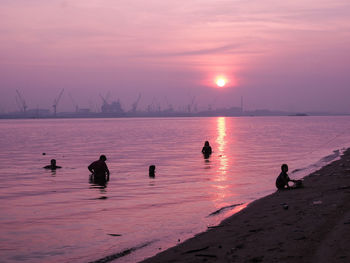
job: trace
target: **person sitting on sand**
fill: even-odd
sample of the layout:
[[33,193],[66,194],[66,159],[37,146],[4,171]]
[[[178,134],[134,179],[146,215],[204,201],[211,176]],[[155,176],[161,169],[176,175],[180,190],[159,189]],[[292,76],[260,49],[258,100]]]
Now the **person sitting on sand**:
[[56,165],[56,161],[55,159],[51,159],[50,164],[51,162],[51,164],[44,167],[42,168],[48,169],[55,170],[63,167],[59,166]]
[[288,165],[286,164],[282,164],[281,167],[281,172],[277,178],[276,181],[276,187],[280,190],[287,189],[291,188],[288,184],[289,181],[294,182],[294,183],[298,181],[294,180],[291,180],[288,175],[287,173],[288,171]]
[[203,154],[205,159],[208,159],[212,153],[212,149],[211,146],[210,146],[208,141],[205,141],[204,147],[202,149],[202,154]]
[[88,169],[93,175],[96,179],[109,180],[109,177],[110,173],[108,168],[105,162],[107,159],[105,155],[101,155],[99,159],[100,160],[95,161],[88,166]]

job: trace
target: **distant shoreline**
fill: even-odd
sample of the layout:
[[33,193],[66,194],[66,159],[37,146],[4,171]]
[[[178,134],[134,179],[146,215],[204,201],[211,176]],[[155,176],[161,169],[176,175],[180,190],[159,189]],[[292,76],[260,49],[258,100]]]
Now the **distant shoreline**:
[[82,119],[94,118],[98,119],[99,118],[170,118],[203,117],[271,117],[276,116],[297,117],[320,116],[350,116],[350,114],[342,113],[337,114],[325,113],[291,113],[285,112],[263,111],[254,111],[248,112],[248,111],[240,114],[227,112],[211,112],[189,113],[183,112],[163,113],[163,112],[132,114],[127,113],[123,114],[117,114],[109,113],[111,114],[97,113],[82,114],[68,113],[60,113],[56,116],[50,115],[21,114],[0,114],[0,119],[71,119],[84,118]]
[[304,188],[292,190],[279,191],[253,202],[245,209],[226,219],[218,226],[196,236],[176,246],[143,261],[144,263],[165,262],[213,262],[350,262],[350,251],[347,247],[350,239],[350,149],[347,149],[341,159],[333,162],[304,178]]

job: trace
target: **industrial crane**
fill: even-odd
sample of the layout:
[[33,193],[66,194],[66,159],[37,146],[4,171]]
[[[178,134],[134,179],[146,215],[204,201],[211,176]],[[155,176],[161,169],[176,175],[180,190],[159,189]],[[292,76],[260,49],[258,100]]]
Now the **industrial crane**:
[[110,92],[109,92],[105,95],[107,96],[102,96],[100,93],[99,95],[101,98],[103,102],[103,105],[108,105],[108,103],[109,105],[108,100],[110,96]]
[[103,106],[104,105],[108,104],[107,100],[107,96],[106,98],[104,97],[100,94],[99,95],[101,98],[103,102]]
[[196,96],[192,96],[190,103],[190,104],[187,105],[187,110],[190,114],[192,112],[194,108],[194,104],[195,102]]
[[173,105],[170,103],[169,102],[167,98],[168,97],[165,97],[165,101],[168,107],[166,110],[169,111],[173,111]]
[[77,103],[75,102],[74,98],[73,98],[71,93],[69,93],[69,96],[73,105],[74,109],[75,107],[75,112],[78,112],[79,111],[79,107]]
[[25,98],[23,98],[18,90],[16,90],[17,95],[16,98],[17,105],[18,103],[20,107],[20,111],[24,112],[25,114],[27,107],[26,103],[24,99]]
[[137,99],[132,105],[132,107],[131,112],[135,113],[137,109],[138,104],[141,98],[141,94],[140,93]]
[[53,108],[54,112],[54,116],[56,117],[57,111],[57,107],[60,100],[63,94],[64,90],[65,89],[62,89],[58,96],[54,101]]

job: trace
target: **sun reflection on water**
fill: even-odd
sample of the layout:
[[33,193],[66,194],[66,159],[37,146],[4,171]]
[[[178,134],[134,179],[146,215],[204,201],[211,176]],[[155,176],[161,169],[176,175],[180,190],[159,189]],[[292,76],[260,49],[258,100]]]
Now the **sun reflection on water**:
[[228,174],[229,161],[226,152],[227,143],[226,136],[226,117],[218,117],[217,120],[217,139],[216,137],[217,148],[215,152],[218,157],[219,164],[214,179],[214,183],[213,188],[214,186],[216,192],[214,200],[215,206],[219,207],[225,205],[224,201],[228,194],[229,189],[228,178]]
[[228,160],[225,152],[226,144],[227,144],[226,139],[226,118],[224,117],[218,117],[217,120],[217,137],[216,141],[218,144],[218,151],[220,159],[220,164],[219,168],[221,180],[225,180],[228,166]]

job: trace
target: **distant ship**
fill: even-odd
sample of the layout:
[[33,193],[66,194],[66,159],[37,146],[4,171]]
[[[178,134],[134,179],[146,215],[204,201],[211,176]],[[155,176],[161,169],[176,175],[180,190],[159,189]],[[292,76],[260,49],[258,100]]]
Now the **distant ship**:
[[293,114],[288,116],[310,116],[308,114],[304,113],[297,113]]

